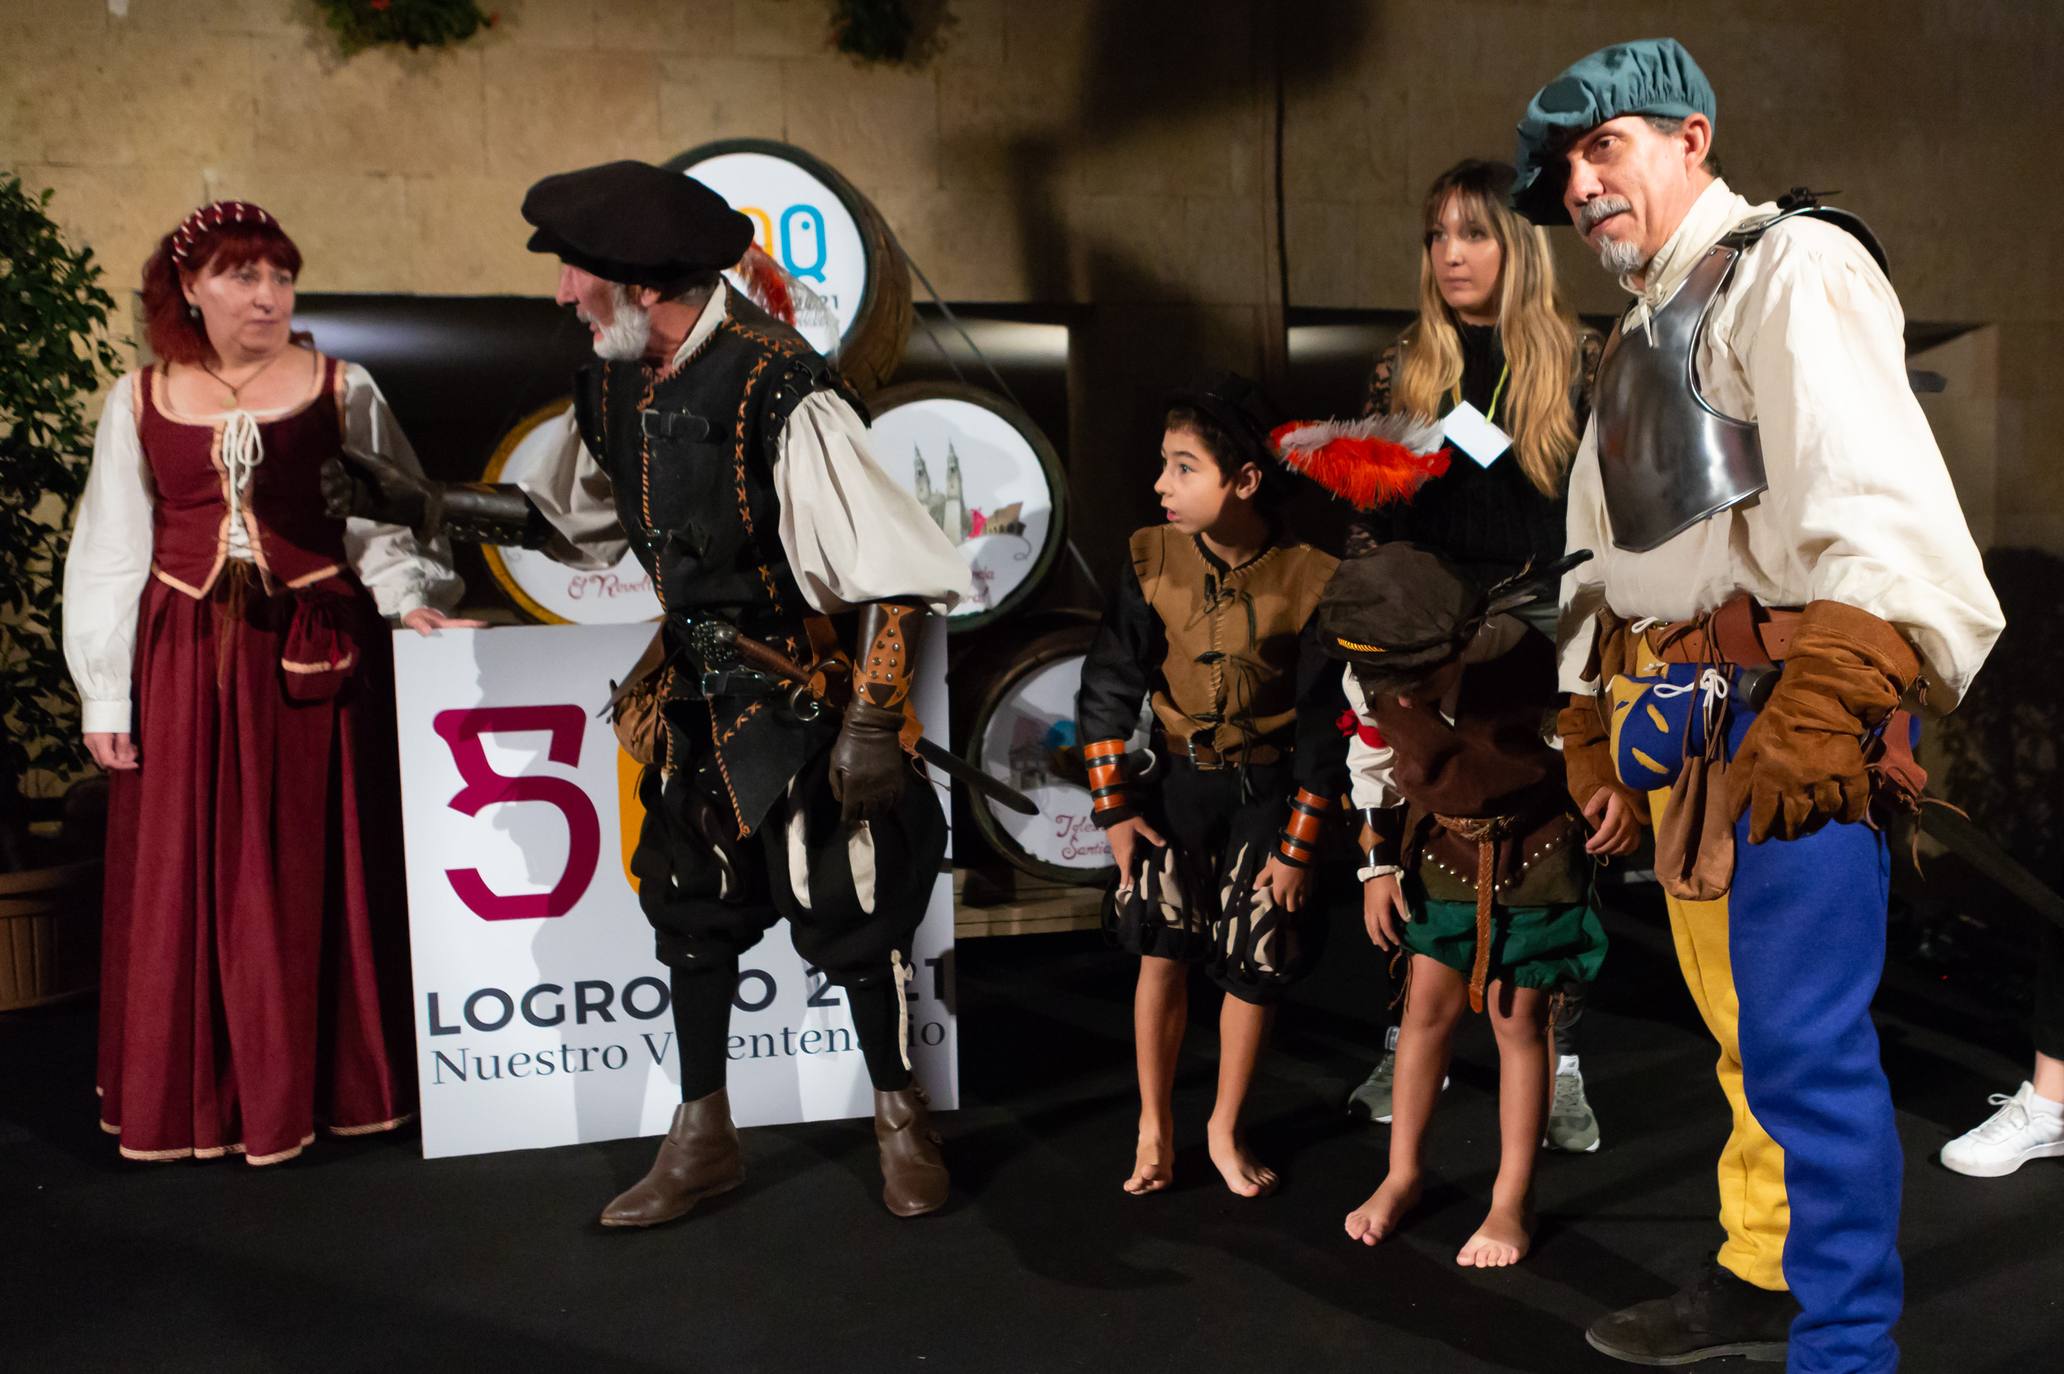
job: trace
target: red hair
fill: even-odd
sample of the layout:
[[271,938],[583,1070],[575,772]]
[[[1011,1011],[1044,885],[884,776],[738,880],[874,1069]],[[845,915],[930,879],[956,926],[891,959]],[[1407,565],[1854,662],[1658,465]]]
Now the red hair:
[[[195,365],[216,360],[201,319],[189,312],[182,285],[182,273],[196,276],[232,270],[257,260],[299,276],[303,260],[299,249],[268,213],[239,202],[220,202],[196,211],[162,239],[143,269],[142,294],[148,345],[159,362]],[[246,213],[240,218],[223,213],[233,207]]]

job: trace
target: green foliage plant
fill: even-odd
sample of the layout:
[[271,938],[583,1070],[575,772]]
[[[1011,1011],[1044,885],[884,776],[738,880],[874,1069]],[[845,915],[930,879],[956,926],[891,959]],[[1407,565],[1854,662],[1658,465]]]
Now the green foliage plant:
[[78,704],[61,654],[60,583],[74,509],[85,485],[95,434],[85,409],[104,379],[120,371],[121,361],[106,331],[114,300],[99,284],[103,273],[89,248],[70,246],[47,212],[52,192],[29,193],[17,174],[0,174],[0,343],[7,360],[0,368],[0,728],[0,848],[17,855],[29,779],[70,776],[88,762],[79,732]]
[[344,57],[349,57],[367,48],[387,44],[402,44],[413,50],[425,47],[446,47],[464,41],[498,21],[498,14],[485,12],[472,0],[316,0],[327,25],[336,34]]

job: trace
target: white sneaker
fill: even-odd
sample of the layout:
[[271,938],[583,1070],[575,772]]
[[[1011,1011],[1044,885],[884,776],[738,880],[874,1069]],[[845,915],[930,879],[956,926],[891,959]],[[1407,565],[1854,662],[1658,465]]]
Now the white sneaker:
[[1988,1101],[1999,1108],[1986,1122],[1943,1146],[1940,1155],[1941,1163],[1950,1170],[1973,1177],[1998,1177],[2010,1174],[2032,1159],[2064,1156],[2064,1116],[2029,1109],[2034,1088],[2025,1080],[2013,1096],[1993,1094]]

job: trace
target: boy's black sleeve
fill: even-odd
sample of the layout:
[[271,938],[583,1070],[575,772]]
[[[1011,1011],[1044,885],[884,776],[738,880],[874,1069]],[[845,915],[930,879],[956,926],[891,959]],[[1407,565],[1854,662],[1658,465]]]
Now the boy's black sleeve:
[[1078,737],[1091,775],[1094,821],[1103,828],[1137,814],[1124,792],[1122,775],[1124,746],[1131,738],[1148,693],[1166,653],[1165,629],[1146,601],[1130,560],[1122,569],[1084,663],[1076,709]]
[[1299,788],[1331,800],[1348,791],[1347,738],[1340,729],[1340,718],[1350,710],[1342,683],[1343,665],[1322,652],[1315,620],[1307,622],[1300,639],[1298,665],[1298,696],[1294,776]]

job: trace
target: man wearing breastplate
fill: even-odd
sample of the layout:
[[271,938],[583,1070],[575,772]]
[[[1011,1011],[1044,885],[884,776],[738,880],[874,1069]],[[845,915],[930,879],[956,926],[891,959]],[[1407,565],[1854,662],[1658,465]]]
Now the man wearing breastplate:
[[1636,300],[1609,341],[1570,485],[1567,546],[1598,551],[1566,577],[1561,602],[1562,742],[1571,777],[1611,793],[1606,828],[1651,813],[1676,949],[1691,995],[1720,1047],[1718,1074],[1734,1123],[1718,1169],[1725,1240],[1714,1265],[1681,1292],[1603,1317],[1586,1334],[1595,1348],[1627,1362],[1663,1366],[1743,1353],[1816,1373],[1892,1370],[1903,1287],[1896,1243],[1902,1161],[1869,1005],[1883,969],[1889,857],[1871,800],[1912,803],[1921,782],[1902,701],[1949,710],[1969,686],[2003,624],[1941,456],[1906,380],[1902,311],[1874,242],[1857,219],[1808,204],[1791,214],[1735,196],[1711,162],[1716,97],[1701,70],[1673,39],[1607,47],[1575,64],[1535,95],[1521,123],[1513,206],[1540,224],[1570,222]]
[[[670,982],[684,1097],[649,1174],[602,1211],[604,1227],[642,1227],[672,1220],[743,1179],[743,1161],[724,1086],[728,1026],[741,955],[784,918],[799,953],[843,992],[873,1086],[885,1205],[902,1217],[933,1211],[947,1200],[947,1173],[906,1053],[910,950],[943,858],[947,827],[938,798],[905,752],[919,737],[909,700],[923,621],[967,594],[967,565],[921,508],[871,459],[857,399],[796,331],[729,286],[720,273],[748,256],[753,223],[696,180],[643,163],[619,162],[545,178],[525,195],[531,249],[561,259],[558,298],[591,327],[597,359],[579,373],[558,456],[516,485],[488,488],[411,483],[360,462],[356,489],[332,497],[485,542],[524,543],[578,567],[612,567],[629,547],[649,574],[667,616],[661,640],[617,702],[620,737],[646,767],[638,791],[646,817],[630,864]],[[833,615],[857,621],[850,658],[839,650]]]

